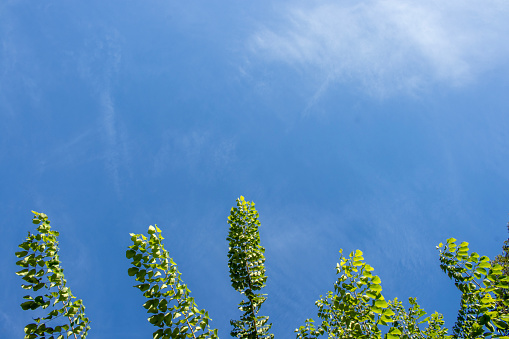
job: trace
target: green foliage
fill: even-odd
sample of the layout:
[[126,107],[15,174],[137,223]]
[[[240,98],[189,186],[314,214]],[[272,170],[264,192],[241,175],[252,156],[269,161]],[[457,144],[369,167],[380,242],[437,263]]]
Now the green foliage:
[[[332,290],[316,301],[320,322],[316,325],[313,319],[306,319],[305,324],[295,330],[297,339],[339,338],[344,339],[417,339],[496,338],[509,339],[509,238],[503,246],[504,253],[491,262],[488,257],[469,252],[468,243],[456,244],[456,238],[439,245],[441,268],[453,281],[462,294],[459,313],[452,335],[448,335],[442,315],[436,312],[428,316],[413,297],[409,299],[409,307],[405,308],[398,299],[386,300],[382,294],[381,279],[372,273],[374,269],[366,263],[360,250],[352,251],[347,258],[340,250],[339,262],[336,267],[337,279]],[[210,318],[205,310],[199,310],[175,263],[163,245],[161,231],[157,226],[149,226],[148,235],[130,234],[133,244],[129,246],[125,256],[132,261],[127,273],[138,282],[136,286],[148,300],[143,305],[150,315],[148,321],[158,328],[153,334],[153,339],[182,338],[218,338],[217,331],[209,326]],[[25,327],[25,338],[85,338],[89,329],[89,320],[85,317],[83,302],[75,298],[66,284],[58,254],[58,232],[52,230],[46,214],[34,212],[33,222],[38,225],[36,234],[29,233],[16,255],[20,260],[16,263],[23,268],[17,273],[24,281],[22,288],[33,291],[20,306],[25,310],[50,309],[48,314]],[[273,338],[267,316],[257,315],[267,296],[259,292],[266,284],[264,249],[260,244],[258,213],[253,202],[246,201],[241,195],[228,218],[229,264],[232,287],[247,298],[239,303],[240,319],[231,321],[233,337],[250,339]],[[69,320],[53,327],[47,325],[50,321]]]
[[[498,264],[502,266],[502,271],[504,275],[509,275],[509,237],[504,243],[502,248],[503,252],[502,254],[498,255],[497,256],[493,261],[493,263]],[[509,222],[507,226],[508,232],[509,230]]]
[[[24,279],[22,288],[32,293],[23,297],[26,301],[21,304],[22,310],[35,310],[39,308],[50,310],[46,316],[35,318],[33,322],[24,327],[25,339],[44,338],[56,338],[60,339],[70,337],[79,338],[85,338],[90,328],[89,321],[84,312],[85,308],[81,299],[76,300],[67,284],[60,262],[58,252],[58,231],[51,230],[50,222],[45,214],[34,212],[33,224],[38,225],[36,235],[29,232],[25,241],[18,246],[23,250],[15,253],[16,257],[20,259],[15,263],[23,269],[15,273]],[[50,320],[59,324],[53,327],[47,325]]]
[[[502,249],[503,253],[496,256],[491,265],[498,264],[502,267],[502,276],[509,276],[509,238],[504,243]],[[496,306],[499,312],[505,314],[509,314],[509,307],[502,302],[497,300]],[[509,297],[509,289],[505,288],[499,288],[499,293],[501,296],[500,300],[507,300]],[[507,226],[509,232],[509,223]]]
[[454,281],[456,286],[462,293],[461,301],[456,324],[453,328],[453,338],[508,338],[509,322],[509,316],[500,309],[497,305],[509,306],[509,300],[503,291],[509,287],[509,276],[503,274],[502,266],[496,263],[492,264],[487,256],[480,256],[474,252],[470,254],[467,241],[457,245],[455,238],[447,239],[446,245],[439,244],[441,268]]
[[303,338],[312,339],[316,339],[320,336],[324,334],[324,330],[321,326],[317,328],[315,327],[313,319],[306,319],[305,324],[294,331],[297,333],[297,339],[305,339]]
[[326,297],[321,297],[316,303],[318,310],[318,315],[322,320],[322,327],[326,333],[335,337],[348,338],[378,338],[382,335],[379,326],[392,322],[391,316],[392,312],[387,309],[388,305],[381,293],[381,281],[379,277],[372,274],[373,268],[364,262],[363,253],[359,250],[350,253],[349,258],[345,258],[340,251],[340,261],[336,267],[336,272],[339,276],[334,286],[334,290],[327,293]]
[[254,292],[261,290],[265,285],[266,279],[264,263],[265,259],[263,254],[265,250],[260,244],[260,237],[258,229],[260,225],[258,212],[256,211],[254,203],[247,201],[241,196],[237,201],[237,206],[232,208],[228,221],[230,227],[227,239],[229,241],[228,262],[232,287],[240,293],[245,295],[248,300],[242,300],[239,305],[239,310],[243,312],[240,320],[232,320],[231,323],[234,329],[230,332],[232,337],[243,338],[273,338],[273,334],[268,333],[272,324],[268,324],[268,316],[257,316],[263,302],[267,299],[264,294]]
[[130,234],[133,243],[126,252],[127,259],[131,259],[131,266],[128,270],[129,276],[133,276],[140,283],[134,286],[138,288],[148,300],[143,306],[151,316],[147,320],[159,329],[153,333],[153,339],[182,338],[193,338],[198,339],[217,338],[217,331],[209,328],[210,317],[205,310],[199,310],[194,300],[190,295],[190,290],[181,278],[181,274],[178,270],[177,266],[163,245],[161,231],[157,226],[149,226],[148,237],[138,234]]
[[[448,338],[447,333],[447,328],[443,328],[444,322],[442,314],[436,312],[423,319],[422,318],[427,314],[417,303],[416,298],[409,298],[410,307],[406,311],[401,302],[395,298],[394,300],[389,302],[389,308],[395,313],[392,317],[393,321],[392,337],[401,331],[399,338]],[[422,324],[428,325],[424,329]],[[392,338],[389,334],[387,337]]]
[[[413,298],[409,299],[410,307],[407,311],[399,300],[386,301],[382,294],[381,279],[377,276],[372,274],[373,268],[364,262],[363,253],[359,250],[350,253],[349,257],[344,257],[341,250],[340,262],[336,265],[336,272],[339,276],[334,286],[334,290],[327,293],[325,297],[321,296],[316,303],[321,324],[317,329],[312,319],[307,319],[305,325],[295,330],[299,339],[308,339],[317,338],[326,333],[329,338],[389,338],[446,338],[447,329],[442,327],[444,322],[441,315],[436,313],[424,319],[420,320],[426,314]],[[419,325],[425,323],[429,324],[425,329],[421,329]]]

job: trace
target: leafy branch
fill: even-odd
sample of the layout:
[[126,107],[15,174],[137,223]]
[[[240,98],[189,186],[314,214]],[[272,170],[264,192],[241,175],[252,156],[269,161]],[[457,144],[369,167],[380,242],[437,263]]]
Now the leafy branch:
[[455,238],[447,239],[446,245],[439,244],[441,269],[454,281],[456,286],[462,293],[461,301],[456,324],[453,328],[453,338],[507,338],[509,327],[509,316],[498,305],[509,306],[509,300],[507,294],[503,292],[509,288],[509,276],[503,273],[503,269],[501,265],[491,262],[487,256],[480,256],[474,252],[469,254],[468,242],[463,242],[457,246]]
[[129,276],[133,276],[141,284],[135,285],[148,300],[143,306],[151,316],[147,319],[150,323],[160,328],[153,333],[153,339],[186,338],[202,339],[209,338],[217,338],[217,331],[209,328],[210,317],[205,310],[199,310],[194,300],[190,295],[190,290],[181,278],[181,274],[178,270],[177,266],[162,243],[163,238],[157,225],[148,227],[148,237],[140,234],[130,234],[133,243],[126,252],[127,259],[132,259],[131,266],[128,270]]
[[[45,214],[32,211],[34,214],[33,223],[37,225],[37,234],[28,233],[26,240],[18,246],[23,250],[15,253],[16,257],[20,259],[15,263],[23,269],[15,273],[25,281],[21,288],[28,290],[32,290],[32,294],[28,294],[23,297],[26,301],[21,304],[22,310],[35,310],[39,308],[45,309],[50,307],[51,311],[46,316],[35,318],[33,322],[24,327],[25,339],[43,338],[48,337],[60,339],[65,337],[86,338],[91,323],[84,313],[85,308],[81,299],[76,300],[71,291],[67,284],[60,262],[58,252],[58,232],[51,229],[50,222]],[[67,318],[69,324],[61,324],[54,327],[47,326],[46,324],[61,317]],[[41,290],[39,294],[34,292]]]

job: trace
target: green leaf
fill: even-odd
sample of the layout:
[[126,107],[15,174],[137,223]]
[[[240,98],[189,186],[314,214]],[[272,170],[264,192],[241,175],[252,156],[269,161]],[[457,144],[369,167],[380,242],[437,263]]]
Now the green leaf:
[[386,301],[384,300],[375,300],[375,304],[374,302],[375,307],[381,308],[385,308],[389,306],[388,305]]
[[34,289],[32,290],[37,291],[42,288],[45,287],[45,283],[40,283],[36,285],[32,288]]
[[28,251],[22,251],[18,252],[15,252],[16,257],[21,258],[21,257],[25,257],[28,253]]
[[485,268],[481,267],[477,267],[475,271],[476,273],[484,275],[487,275],[487,270]]
[[128,269],[128,274],[129,276],[133,276],[138,273],[139,269],[140,268],[134,267],[132,267]]
[[164,330],[162,329],[160,329],[156,331],[153,334],[153,339],[157,339],[162,338],[164,334]]
[[32,308],[34,304],[36,305],[38,304],[33,301],[29,301],[25,302],[20,305],[23,310],[33,309],[35,308]]
[[485,261],[482,261],[480,262],[478,267],[485,268],[491,268],[491,264],[490,263]]
[[389,333],[393,335],[400,335],[402,334],[401,330],[400,330],[397,328],[393,327],[393,329],[392,327]]
[[505,331],[509,329],[509,324],[507,322],[500,319],[494,318],[496,319],[492,319],[493,322],[496,327]]
[[38,325],[33,323],[26,325],[24,329],[24,331],[26,334],[30,334],[34,332],[35,329],[37,329]]
[[129,259],[133,258],[136,253],[137,252],[131,249],[130,249],[126,251],[126,255],[127,259]]
[[395,315],[394,311],[393,311],[390,309],[386,309],[383,314],[389,317],[393,316]]
[[366,291],[366,293],[365,293],[368,297],[372,299],[376,299],[377,297],[377,293],[370,291]]

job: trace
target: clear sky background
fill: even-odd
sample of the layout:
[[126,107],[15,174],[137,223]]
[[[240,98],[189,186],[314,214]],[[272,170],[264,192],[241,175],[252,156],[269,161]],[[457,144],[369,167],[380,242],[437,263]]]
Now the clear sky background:
[[229,338],[229,321],[241,315],[236,307],[241,298],[230,286],[227,263],[227,216],[238,195],[254,201],[260,214],[262,245],[266,247],[267,299],[260,314],[269,315],[277,338],[294,337],[293,330],[310,317],[317,319],[314,301],[333,287],[338,251],[364,250],[365,258],[381,278],[386,299],[415,297],[428,312],[443,312],[448,326],[453,326],[460,297],[452,282],[440,270],[436,245],[450,237],[470,242],[471,249],[494,258],[506,238],[509,206],[509,2],[496,0],[404,1],[105,1],[1,0],[0,5],[0,203],[1,224],[0,269],[0,338],[20,338],[32,315],[18,307],[24,294],[13,255],[29,230],[33,230],[31,209],[48,214],[54,228],[60,232],[61,259],[72,292],[84,301],[92,328],[89,338],[150,338],[155,328],[147,323],[143,297],[127,274],[129,263],[125,256],[130,232],[142,233],[153,223],[162,228],[168,248],[199,306],[208,310],[221,337]]

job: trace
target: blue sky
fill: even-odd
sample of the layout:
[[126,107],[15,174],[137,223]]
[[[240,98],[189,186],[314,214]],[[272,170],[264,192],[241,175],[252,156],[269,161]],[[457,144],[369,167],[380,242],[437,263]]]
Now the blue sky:
[[145,301],[128,275],[125,254],[130,232],[142,233],[153,223],[162,228],[167,246],[199,306],[208,310],[221,337],[229,337],[229,320],[237,318],[240,297],[230,286],[227,263],[227,217],[239,194],[255,202],[260,213],[262,245],[266,246],[267,300],[261,311],[273,321],[273,332],[279,337],[293,336],[293,330],[310,317],[317,319],[314,301],[333,287],[338,250],[364,250],[366,260],[381,278],[386,298],[415,298],[429,312],[440,311],[452,327],[460,298],[452,283],[439,269],[436,245],[450,237],[470,242],[472,250],[492,257],[499,253],[507,234],[506,225],[509,220],[509,44],[509,4],[504,1],[342,1],[225,1],[221,2],[123,1],[29,1],[5,0],[0,3],[0,189],[2,222],[0,331],[2,338],[19,338],[31,315],[19,308],[23,295],[13,253],[32,227],[30,209],[47,213],[55,229],[60,231],[61,258],[72,293],[83,299],[92,323],[90,338],[149,338],[153,330],[141,305]]

